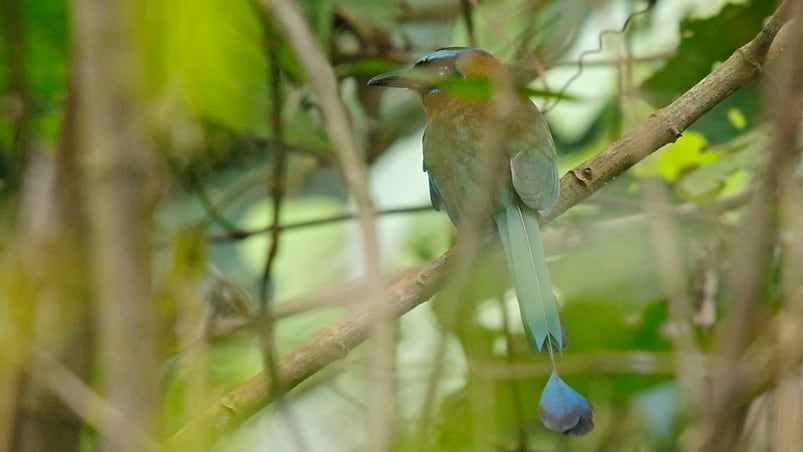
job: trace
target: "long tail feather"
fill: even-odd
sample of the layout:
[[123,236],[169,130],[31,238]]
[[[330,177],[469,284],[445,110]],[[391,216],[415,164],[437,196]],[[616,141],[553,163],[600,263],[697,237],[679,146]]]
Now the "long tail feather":
[[546,347],[552,362],[553,371],[543,391],[539,401],[539,412],[543,425],[549,429],[569,435],[584,435],[593,430],[593,410],[587,399],[565,383],[557,374],[553,349],[562,350],[566,344],[565,332],[560,321],[557,303],[554,296],[541,240],[539,226],[535,215],[522,207],[517,202],[496,214],[495,219],[513,277],[523,321],[529,340],[538,351],[542,351]]
[[534,214],[521,207],[518,202],[514,202],[503,211],[497,212],[495,219],[503,244],[513,278],[524,326],[531,343],[538,351],[542,351],[546,341],[549,340],[559,351],[565,347],[564,332],[560,321],[557,304],[553,293],[547,265],[543,249],[538,222]]

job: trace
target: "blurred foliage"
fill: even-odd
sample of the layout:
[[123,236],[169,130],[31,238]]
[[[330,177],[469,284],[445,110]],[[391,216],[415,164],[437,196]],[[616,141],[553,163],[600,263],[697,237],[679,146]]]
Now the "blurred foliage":
[[223,3],[212,1],[170,0],[162,2],[146,2],[142,5],[144,17],[142,35],[146,37],[145,60],[149,90],[158,101],[174,101],[194,114],[227,127],[238,133],[264,130],[269,106],[267,92],[267,60],[264,50],[265,33],[253,3],[246,0],[239,0]]
[[[718,14],[707,18],[687,18],[680,25],[681,40],[674,57],[663,67],[642,84],[645,98],[658,107],[665,106],[686,91],[760,31],[767,16],[774,11],[775,1],[752,1],[739,4],[726,4]],[[756,127],[760,119],[754,115],[746,116],[747,112],[756,112],[760,110],[759,84],[755,82],[744,87],[716,106],[692,126],[692,130],[701,132],[711,144],[719,144],[734,138],[746,128]],[[740,112],[742,120],[733,121],[733,112]]]
[[28,137],[33,136],[51,145],[57,140],[60,125],[67,80],[67,20],[65,3],[60,1],[38,1],[34,2],[6,2],[0,14],[0,202],[5,191],[15,191],[19,186],[24,165]]
[[[353,212],[314,98],[290,45],[255,1],[168,0],[141,2],[137,8],[135,38],[142,48],[143,93],[167,172],[158,214],[155,275],[166,359],[163,369],[165,431],[171,431],[262,368],[261,352],[247,327],[191,348],[182,335],[208,320],[205,299],[218,278],[254,294],[265,266],[273,207],[269,194],[278,151],[289,155],[279,223],[296,227],[283,230],[271,280],[277,310],[322,298],[329,301],[277,321],[276,349],[287,353],[349,310],[364,294],[347,288],[359,282],[364,272],[360,231],[350,219],[321,225],[299,224]],[[647,220],[632,220],[643,212],[642,181],[658,179],[668,191],[667,210],[682,204],[703,210],[751,188],[753,172],[767,141],[760,114],[760,87],[755,83],[740,90],[701,119],[675,143],[666,146],[547,229],[569,234],[548,243],[555,251],[549,264],[571,342],[561,358],[566,380],[593,400],[598,431],[579,440],[548,433],[537,420],[537,400],[549,373],[548,357],[529,352],[500,254],[489,253],[459,293],[449,288],[402,320],[397,385],[406,418],[398,420],[395,450],[674,450],[683,429],[684,410],[673,373],[658,365],[645,371],[632,362],[615,367],[572,361],[572,355],[603,358],[629,352],[664,362],[675,346],[653,231]],[[544,99],[557,105],[548,117],[558,131],[568,122],[579,132],[555,135],[563,170],[599,151],[644,116],[645,101],[657,108],[670,103],[756,34],[776,2],[759,0],[734,2],[702,17],[694,7],[709,3],[688,1],[682,15],[664,19],[672,1],[660,1],[624,33],[608,34],[603,50],[588,55],[606,76],[587,66],[566,92],[557,92],[561,63],[575,63],[581,51],[595,48],[602,29],[617,29],[641,3],[621,0],[486,0],[466,15],[460,0],[299,0],[317,40],[331,60],[376,184],[377,203],[404,208],[429,203],[417,137],[425,118],[412,94],[366,87],[368,77],[409,64],[436,47],[477,43],[511,64],[532,84],[525,88],[540,107]],[[17,16],[4,1],[0,17],[0,204],[16,202],[26,153],[53,154],[62,132],[69,66],[69,3],[59,0],[19,2]],[[362,418],[336,415],[342,410],[362,413],[366,393],[362,347],[329,373],[289,395],[303,433],[338,451],[362,445],[353,432],[364,427]],[[454,242],[454,231],[445,215],[411,213],[382,217],[383,252],[388,272],[419,265],[441,253]],[[683,280],[696,290],[705,272],[717,274],[728,262],[708,262],[702,250],[719,249],[728,231],[723,225],[735,214],[729,211],[711,220],[678,221],[676,238]],[[29,297],[26,276],[6,271],[0,289],[14,301]],[[294,446],[279,427],[253,439],[288,451]],[[412,164],[385,175],[377,181],[380,163],[395,158]],[[693,333],[704,351],[710,343],[711,329],[701,324]],[[30,100],[28,131],[21,131],[20,98]],[[695,315],[714,293],[689,296]],[[258,422],[283,425],[285,418],[267,410]],[[643,51],[646,61],[636,61],[632,48],[642,41],[654,46]],[[13,235],[2,233],[0,252],[12,247]],[[271,114],[279,114],[282,131],[272,130]],[[0,232],[19,220],[8,215]],[[442,345],[446,359],[438,363],[436,352]],[[657,40],[675,31],[678,40]],[[249,309],[242,309],[240,320],[248,321]],[[573,107],[583,116],[562,113]],[[17,268],[2,261],[0,269]],[[19,140],[22,132],[35,139]]]

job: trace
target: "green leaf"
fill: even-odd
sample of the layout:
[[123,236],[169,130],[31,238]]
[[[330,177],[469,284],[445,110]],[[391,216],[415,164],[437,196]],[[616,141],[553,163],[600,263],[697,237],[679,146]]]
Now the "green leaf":
[[692,132],[685,132],[683,136],[674,143],[664,146],[656,153],[657,157],[657,169],[661,176],[668,180],[675,180],[682,172],[688,168],[698,166],[716,160],[720,153],[705,148],[706,144],[705,138],[698,133]]
[[742,140],[731,143],[717,152],[720,157],[704,165],[687,169],[677,180],[677,187],[680,194],[685,199],[696,202],[703,202],[712,200],[718,196],[738,193],[745,189],[752,179],[752,171],[760,161],[762,152],[766,147],[766,140],[761,133],[750,133]]
[[144,31],[149,85],[160,102],[177,100],[179,104],[201,118],[215,122],[240,132],[264,129],[268,109],[267,78],[267,62],[263,47],[265,39],[264,32],[259,16],[252,2],[245,0],[222,2],[210,0],[167,0],[163,2],[147,2],[154,9],[145,11]]

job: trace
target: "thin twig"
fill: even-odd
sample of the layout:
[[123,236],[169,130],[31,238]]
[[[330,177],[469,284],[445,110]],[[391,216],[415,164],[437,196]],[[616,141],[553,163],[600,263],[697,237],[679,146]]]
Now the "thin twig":
[[227,219],[212,201],[205,189],[196,169],[190,166],[187,170],[187,179],[191,188],[196,194],[201,205],[208,217],[208,221],[218,225],[225,230],[228,235],[237,235],[242,233],[239,228]]
[[599,33],[598,38],[598,43],[597,48],[583,51],[577,60],[577,72],[569,78],[564,84],[562,88],[558,91],[559,95],[555,97],[555,102],[551,105],[543,109],[545,113],[555,107],[560,101],[561,97],[565,94],[569,87],[575,80],[581,76],[584,69],[584,57],[602,52],[603,46],[603,36],[611,34],[625,34],[629,25],[633,19],[650,11],[655,3],[648,3],[646,7],[642,10],[634,12],[628,16],[620,30],[605,30]]
[[505,361],[510,367],[510,372],[512,379],[510,386],[510,395],[513,405],[515,424],[518,432],[516,450],[523,451],[528,451],[528,430],[527,421],[523,405],[523,399],[519,382],[520,377],[516,371],[514,355],[515,355],[515,343],[514,336],[512,332],[513,326],[504,293],[499,293],[496,298],[502,314],[504,336],[506,348],[505,353]]
[[[359,214],[349,213],[338,215],[312,220],[302,221],[277,226],[279,231],[284,231],[319,226],[358,219]],[[213,243],[222,243],[246,239],[252,236],[271,232],[274,226],[269,225],[261,228],[246,230],[241,230],[234,233],[226,232],[212,235],[209,240]],[[425,206],[420,206],[397,208],[380,210],[376,212],[376,216],[416,213],[434,211],[430,204]]]
[[271,391],[276,393],[276,402],[289,430],[291,436],[299,450],[303,452],[309,450],[299,428],[299,424],[285,398],[286,390],[281,380],[276,357],[278,353],[275,341],[275,319],[273,315],[273,270],[278,254],[281,236],[279,227],[286,185],[286,147],[284,141],[284,126],[281,113],[282,109],[281,78],[279,57],[275,48],[268,50],[270,67],[270,85],[272,110],[270,116],[275,145],[273,168],[269,183],[272,206],[272,216],[270,230],[271,235],[259,287],[258,314],[255,324],[261,344],[263,363],[265,370],[270,377]]

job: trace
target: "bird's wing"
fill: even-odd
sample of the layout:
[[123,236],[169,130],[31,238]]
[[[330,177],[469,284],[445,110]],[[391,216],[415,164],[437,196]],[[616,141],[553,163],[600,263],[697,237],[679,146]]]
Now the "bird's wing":
[[466,161],[468,153],[462,152],[450,143],[448,136],[441,133],[443,129],[439,128],[427,127],[423,139],[424,161],[424,169],[428,174],[431,203],[436,210],[445,210],[454,224],[458,224],[468,193],[473,193],[472,185],[473,181],[472,175],[473,167]]
[[545,119],[535,106],[531,104],[532,108],[525,117],[530,118],[522,136],[522,140],[513,146],[510,161],[512,182],[516,192],[525,205],[544,214],[548,213],[558,200],[560,188],[559,179],[554,142]]
[[[436,211],[440,211],[442,202],[441,196],[438,188],[436,183],[431,174],[428,174],[428,180],[429,192],[431,203],[433,207]],[[423,171],[428,173],[427,168],[425,162],[423,165]]]

